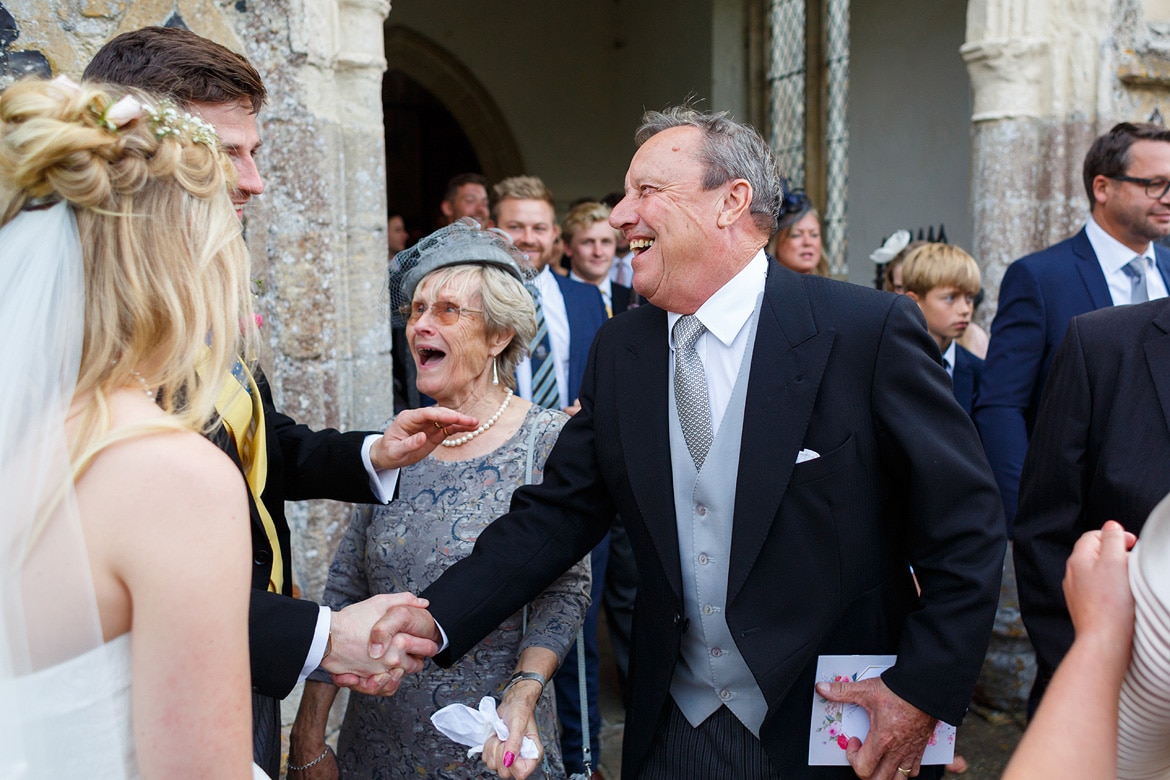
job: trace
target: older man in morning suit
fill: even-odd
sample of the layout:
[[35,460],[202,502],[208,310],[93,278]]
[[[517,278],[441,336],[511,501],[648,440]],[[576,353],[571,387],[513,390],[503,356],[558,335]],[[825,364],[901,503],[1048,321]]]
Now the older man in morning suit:
[[1164,297],[1170,284],[1170,252],[1152,242],[1170,233],[1170,130],[1160,125],[1121,123],[1094,141],[1083,162],[1083,180],[1091,211],[1085,228],[1067,240],[1012,263],[1002,281],[974,417],[999,486],[1010,531],[1016,514],[1020,474],[1051,362],[1072,317],[1097,309]]
[[[647,778],[799,777],[812,778],[939,776],[941,768],[918,765],[936,719],[961,722],[983,659],[996,603],[1005,543],[999,497],[970,420],[958,405],[918,310],[909,299],[783,269],[766,261],[762,249],[775,228],[781,192],[772,155],[758,133],[725,117],[681,108],[646,114],[626,181],[626,195],[610,217],[635,247],[635,287],[650,303],[608,321],[597,334],[581,391],[581,411],[568,422],[548,462],[543,483],[516,491],[511,512],[488,527],[470,557],[454,566],[426,591],[431,614],[406,607],[390,612],[374,636],[404,631],[447,640],[438,662],[448,664],[591,548],[619,513],[628,528],[641,579],[635,612],[631,700],[623,749],[623,776]],[[874,724],[864,745],[852,739],[847,754],[854,768],[807,766],[811,703],[819,654],[898,653],[898,662],[879,679],[835,684],[824,693],[868,707]],[[488,741],[489,766],[501,758],[526,773],[515,733],[505,746]],[[918,596],[909,566],[923,588]]]

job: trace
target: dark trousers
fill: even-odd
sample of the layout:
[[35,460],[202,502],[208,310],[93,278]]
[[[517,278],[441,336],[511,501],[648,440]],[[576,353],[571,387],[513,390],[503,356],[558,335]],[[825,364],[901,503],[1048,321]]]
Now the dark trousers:
[[779,774],[773,770],[758,738],[749,731],[728,708],[721,707],[696,728],[691,725],[670,696],[667,705],[658,725],[648,757],[638,776],[640,780],[714,780],[722,778],[780,778]]
[[272,778],[279,777],[281,754],[281,724],[280,701],[254,692],[252,697],[254,752],[254,761]]
[[[587,708],[593,769],[601,757],[599,733],[601,724],[599,701],[599,680],[600,662],[597,639],[597,630],[609,550],[608,534],[591,552],[592,581],[590,594],[592,601],[587,611],[583,631],[584,635]],[[584,772],[582,717],[578,671],[577,646],[575,641],[554,679],[562,753],[566,772],[570,775]]]

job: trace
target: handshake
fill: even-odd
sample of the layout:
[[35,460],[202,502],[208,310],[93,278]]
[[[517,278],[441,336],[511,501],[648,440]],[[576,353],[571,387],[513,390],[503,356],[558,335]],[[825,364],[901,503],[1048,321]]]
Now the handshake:
[[377,595],[333,613],[330,630],[330,649],[320,663],[321,668],[329,672],[336,686],[351,688],[365,694],[389,696],[396,692],[405,673],[421,671],[426,659],[439,652],[442,637],[436,623],[427,610],[428,602],[409,593]]

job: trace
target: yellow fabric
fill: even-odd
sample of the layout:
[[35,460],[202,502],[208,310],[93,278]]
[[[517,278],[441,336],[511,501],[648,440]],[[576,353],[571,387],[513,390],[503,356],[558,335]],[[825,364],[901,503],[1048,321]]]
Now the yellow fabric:
[[257,384],[246,366],[238,358],[231,371],[222,384],[216,407],[235,445],[249,489],[257,507],[272,553],[271,572],[267,590],[277,593],[283,592],[283,557],[274,521],[263,503],[261,496],[266,483],[267,469],[267,455],[263,406]]
[[606,302],[604,303],[607,316],[607,318],[612,318],[613,316],[612,308],[610,303]]

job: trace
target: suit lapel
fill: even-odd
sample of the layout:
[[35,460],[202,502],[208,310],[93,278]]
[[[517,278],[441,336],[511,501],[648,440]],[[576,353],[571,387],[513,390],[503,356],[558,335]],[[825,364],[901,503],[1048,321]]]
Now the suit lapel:
[[632,492],[675,595],[682,599],[681,573],[669,441],[669,346],[667,340],[666,312],[648,305],[625,343],[618,345],[614,369],[620,383],[617,394],[620,437]]
[[1167,290],[1170,291],[1170,253],[1159,244],[1154,243],[1155,263],[1160,273]]
[[728,604],[734,599],[747,577],[773,525],[804,439],[834,338],[833,331],[818,332],[811,305],[799,276],[770,263],[756,335],[747,391],[736,494],[728,587]]
[[1157,329],[1151,338],[1144,343],[1144,350],[1154,386],[1164,415],[1164,423],[1170,427],[1170,298],[1152,322]]
[[1103,272],[1085,230],[1083,229],[1073,237],[1072,248],[1076,258],[1076,267],[1092,303],[1095,308],[1105,308],[1113,305],[1112,298]]

